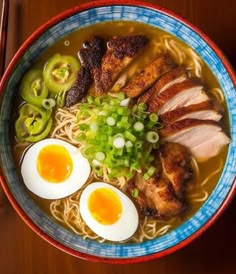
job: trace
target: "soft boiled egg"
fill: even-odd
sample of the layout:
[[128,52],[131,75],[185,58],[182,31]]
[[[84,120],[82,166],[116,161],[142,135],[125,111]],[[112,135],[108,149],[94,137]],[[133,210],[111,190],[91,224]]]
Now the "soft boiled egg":
[[95,182],[88,185],[83,191],[81,195],[80,202],[80,212],[81,216],[84,221],[88,226],[93,231],[98,235],[108,240],[113,241],[123,241],[130,238],[134,234],[137,229],[138,223],[138,215],[137,210],[135,206],[131,200],[123,193],[120,190],[113,186],[103,182]]
[[39,196],[46,199],[57,199],[65,197],[75,192],[82,187],[89,177],[91,168],[87,159],[83,157],[79,149],[72,145],[62,140],[50,138],[52,139],[45,139],[34,144],[27,150],[22,161],[21,169],[21,173],[25,184],[30,191]]

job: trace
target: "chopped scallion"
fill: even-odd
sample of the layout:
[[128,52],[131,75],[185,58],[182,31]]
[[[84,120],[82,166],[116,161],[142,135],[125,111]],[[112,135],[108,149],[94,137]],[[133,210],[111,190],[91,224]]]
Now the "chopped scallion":
[[123,137],[116,137],[113,141],[113,146],[118,149],[121,148],[123,148],[125,144],[125,141]]
[[130,141],[127,141],[125,144],[126,147],[129,148],[127,147],[132,147],[133,145],[134,144]]
[[155,143],[159,140],[159,136],[156,132],[152,131],[149,131],[146,136],[147,141],[151,143]]
[[81,146],[81,152],[89,161],[94,171],[98,177],[103,176],[105,167],[109,178],[118,178],[124,176],[128,179],[132,178],[136,172],[142,173],[145,169],[144,177],[147,179],[155,173],[155,169],[152,165],[154,158],[152,154],[152,150],[158,147],[158,129],[161,125],[158,121],[158,115],[147,112],[147,105],[142,103],[140,104],[130,103],[132,99],[127,97],[122,93],[112,94],[113,95],[106,94],[100,95],[96,97],[89,95],[86,101],[81,103],[76,115],[77,131],[77,139]]
[[120,106],[125,107],[127,107],[129,105],[130,99],[131,98],[127,98],[123,99],[120,103]]
[[102,152],[96,152],[95,156],[96,160],[101,161],[103,161],[105,158],[105,154]]
[[157,114],[153,113],[152,112],[149,116],[150,121],[155,123],[156,122],[158,121],[158,117]]
[[144,128],[144,124],[138,121],[139,122],[135,122],[133,126],[135,131],[142,131]]
[[138,198],[139,194],[139,189],[138,188],[134,188],[133,192],[132,193],[132,194],[134,198]]
[[131,142],[135,142],[137,138],[135,138],[137,137],[128,131],[125,131],[124,133],[124,137],[131,141]]
[[98,125],[96,123],[92,123],[90,126],[90,129],[94,132],[96,132],[98,128]]
[[156,169],[154,166],[150,166],[146,173],[151,177],[151,176],[155,173]]
[[110,116],[108,117],[107,117],[106,121],[109,126],[114,126],[116,122],[114,118]]

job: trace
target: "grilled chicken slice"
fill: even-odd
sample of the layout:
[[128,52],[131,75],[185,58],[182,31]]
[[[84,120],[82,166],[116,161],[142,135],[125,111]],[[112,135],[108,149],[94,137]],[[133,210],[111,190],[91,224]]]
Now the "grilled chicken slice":
[[132,191],[132,189],[137,188],[139,189],[139,194],[136,200],[140,208],[141,213],[146,216],[149,216],[160,219],[163,219],[176,216],[183,212],[186,208],[185,203],[178,199],[176,195],[172,184],[166,178],[162,177],[154,177],[148,180],[149,181],[144,181],[141,175],[137,174],[136,178],[135,183],[129,183],[129,190]]
[[148,42],[148,38],[143,35],[135,35],[131,36],[126,36],[121,38],[117,38],[110,40],[107,44],[108,49],[102,59],[100,70],[95,80],[95,89],[98,94],[108,91],[112,87],[114,82],[117,78],[122,70],[130,64],[140,51]]
[[[141,176],[139,174],[139,180],[142,180],[144,185],[143,187],[138,186],[138,184],[134,181],[129,181],[127,190],[129,191],[132,196],[136,191],[138,188],[138,194],[136,198],[135,196],[135,200],[139,209],[141,214],[144,216],[156,218],[159,218],[159,215],[154,203],[150,198],[145,195],[145,182]],[[136,180],[138,176],[137,174],[136,178]]]
[[181,144],[189,148],[194,157],[199,161],[203,161],[217,155],[223,147],[229,144],[230,140],[228,136],[223,132],[222,128],[218,122],[210,120],[184,119],[171,124],[166,125],[160,132],[163,141],[173,142]]
[[165,175],[173,185],[175,192],[178,198],[182,199],[184,196],[186,188],[186,183],[190,181],[193,177],[193,170],[191,164],[191,155],[189,150],[185,147],[179,144],[175,143],[168,143],[168,142],[160,146],[160,157],[163,169]]
[[129,97],[134,97],[138,96],[148,89],[158,78],[173,68],[173,63],[171,59],[166,55],[161,55],[159,56],[158,56],[148,64],[146,65],[142,71],[131,79],[130,82],[121,90]]
[[181,66],[178,66],[171,71],[162,76],[155,85],[155,89],[157,90],[159,94],[168,88],[174,85],[175,84],[180,83],[187,79],[187,73],[185,68]]
[[166,112],[160,115],[160,120],[165,124],[171,123],[188,118],[194,119],[209,120],[219,121],[222,117],[222,113],[221,115],[222,110],[219,105],[215,103],[212,101],[208,100],[200,103],[178,108],[171,111]]
[[153,97],[149,104],[149,111],[152,112],[158,112],[159,115],[171,110],[181,107],[202,102],[203,101],[205,101],[209,99],[205,92],[203,90],[203,86],[198,83],[190,79],[187,79],[180,83],[177,83],[173,85],[161,93]]
[[138,101],[139,101],[139,103],[143,102],[144,103],[148,103],[149,100],[152,100],[153,96],[162,92],[166,89],[177,83],[180,83],[187,79],[187,75],[186,70],[182,67],[177,67],[172,70],[168,72],[159,78],[159,79],[151,88],[141,95]]

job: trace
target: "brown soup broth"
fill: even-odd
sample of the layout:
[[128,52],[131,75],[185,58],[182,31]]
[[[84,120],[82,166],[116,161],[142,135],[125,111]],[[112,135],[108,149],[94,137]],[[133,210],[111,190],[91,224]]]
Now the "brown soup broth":
[[[169,34],[159,29],[142,23],[117,21],[118,22],[111,22],[99,23],[76,31],[61,39],[45,51],[36,61],[34,66],[37,67],[43,68],[43,66],[50,57],[56,53],[59,53],[65,55],[72,55],[76,57],[79,50],[82,47],[83,43],[94,35],[103,37],[105,39],[109,39],[116,36],[121,36],[135,34],[144,34],[152,41],[146,46],[146,50],[139,54],[135,60],[124,73],[128,73],[128,79],[132,77],[133,73],[141,70],[155,55],[155,44],[159,42],[161,37]],[[181,224],[185,220],[189,218],[201,207],[202,203],[200,199],[203,195],[200,191],[206,191],[209,195],[217,182],[221,174],[227,154],[228,147],[225,147],[217,156],[199,164],[199,175],[196,180],[194,188],[189,191],[188,200],[190,206],[186,214],[179,219],[176,220],[172,227],[173,228]],[[206,64],[203,63],[202,81],[209,91],[214,88],[220,88],[220,87],[214,76]],[[31,194],[36,203],[50,216],[50,210],[49,206],[51,201],[40,198],[33,194]],[[229,121],[227,113],[226,104],[223,104],[224,114],[222,122],[225,126],[226,133],[229,134]],[[14,152],[14,157],[19,167],[19,160],[22,156],[23,150],[18,150],[18,152]],[[181,45],[187,50],[190,48],[181,41],[173,36],[172,39]],[[201,189],[201,184],[207,177],[211,177]],[[192,202],[194,194],[195,198],[199,200],[199,201]],[[19,101],[19,97],[16,101],[16,108]],[[214,172],[219,168],[218,172]]]

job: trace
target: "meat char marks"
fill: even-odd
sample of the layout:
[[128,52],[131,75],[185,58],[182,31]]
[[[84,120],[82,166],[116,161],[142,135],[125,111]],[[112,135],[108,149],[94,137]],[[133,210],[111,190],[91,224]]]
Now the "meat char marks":
[[86,94],[94,79],[96,80],[99,76],[100,71],[101,59],[105,52],[105,41],[101,38],[96,36],[91,39],[85,42],[82,49],[78,53],[81,63],[81,67],[77,75],[77,79],[71,89],[67,92],[65,101],[67,108],[75,104],[81,100]]
[[160,131],[160,135],[162,142],[173,142],[181,144],[187,147],[193,155],[198,161],[204,161],[215,156],[220,152],[222,148],[229,144],[230,139],[225,133],[220,123],[220,121],[223,116],[223,109],[217,101],[212,99],[210,93],[207,93],[206,89],[201,82],[200,79],[195,79],[189,78],[186,70],[182,66],[176,67],[163,75],[145,92],[139,97],[138,102],[145,102],[148,106],[148,110],[151,112],[157,113],[164,128]]
[[122,71],[124,69],[129,65],[148,42],[148,38],[143,35],[132,35],[113,39],[112,39],[107,42],[102,38],[97,36],[93,37],[84,43],[82,48],[78,53],[81,63],[81,67],[77,75],[77,79],[71,89],[66,93],[66,106],[69,107],[80,101],[87,93],[93,82],[94,84],[94,88],[92,93],[96,96],[109,91],[117,78]]
[[166,73],[158,79],[151,88],[147,90],[148,91],[144,93],[138,98],[139,103],[148,103],[151,98],[154,98],[151,96],[154,96],[160,93],[164,90],[173,85],[174,84],[179,83],[187,79],[187,73],[185,69],[181,66],[180,67],[176,67]]
[[107,92],[113,85],[115,81],[123,69],[129,65],[137,55],[144,47],[148,42],[148,38],[143,35],[131,35],[123,37],[111,39],[111,40],[107,42],[107,50],[105,54],[102,59],[101,63],[100,72],[99,71],[100,76],[95,80],[95,87],[96,93],[100,93]]
[[77,74],[77,78],[75,82],[71,88],[70,88],[66,94],[65,101],[65,106],[68,107],[72,106],[78,102],[84,97],[85,97],[90,86],[92,82],[92,79],[90,71],[88,67],[84,66],[82,66]]
[[[152,178],[147,181],[142,181],[142,182],[138,179],[139,183],[129,182],[129,190],[132,191],[137,188],[139,191],[138,197],[136,199],[139,208],[142,215],[159,219],[165,219],[176,216],[182,213],[186,209],[186,204],[179,200],[176,195],[174,189],[172,185],[169,181],[162,177],[156,177]],[[137,174],[136,179],[137,179]]]
[[156,57],[150,62],[150,63],[145,66],[141,72],[132,78],[128,84],[124,87],[122,91],[129,97],[137,97],[153,85],[157,80],[162,75],[169,71],[173,68],[173,63],[169,56],[165,55],[161,55]]
[[191,165],[191,156],[188,150],[181,145],[173,143],[166,143],[162,145],[157,153],[155,162],[161,161],[162,167],[162,171],[146,181],[143,179],[142,175],[138,174],[136,176],[129,184],[129,191],[132,192],[136,187],[139,191],[139,194],[136,200],[140,208],[141,213],[146,216],[149,216],[160,219],[164,219],[176,216],[182,213],[187,207],[185,199],[185,195],[188,184],[193,177],[193,173]]
[[178,198],[182,199],[184,195],[186,187],[186,182],[192,179],[193,175],[193,171],[191,165],[191,155],[189,151],[186,147],[181,145],[177,143],[170,143],[168,142],[161,146],[160,147],[160,157],[163,169],[164,174],[169,180],[172,184],[176,194]]

